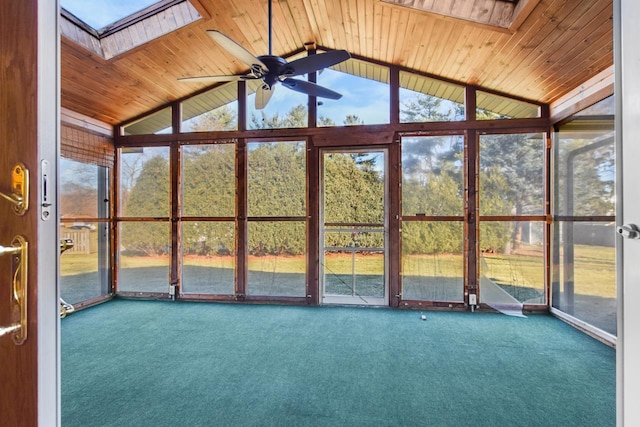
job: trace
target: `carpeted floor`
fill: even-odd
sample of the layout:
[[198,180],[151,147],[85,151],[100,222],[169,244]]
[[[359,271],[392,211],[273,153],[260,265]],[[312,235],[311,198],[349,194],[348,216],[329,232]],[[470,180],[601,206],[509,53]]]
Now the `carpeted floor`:
[[419,426],[615,426],[615,351],[550,316],[537,315],[519,319],[498,314],[426,312],[427,321],[420,320],[420,312],[385,309],[333,307],[304,307],[117,300],[73,314],[62,321],[62,426]]

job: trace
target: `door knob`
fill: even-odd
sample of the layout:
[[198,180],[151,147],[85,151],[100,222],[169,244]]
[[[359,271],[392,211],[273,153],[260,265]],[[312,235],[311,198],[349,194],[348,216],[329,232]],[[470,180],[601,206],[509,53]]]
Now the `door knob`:
[[640,239],[640,229],[634,224],[624,224],[626,225],[618,226],[616,230],[618,234],[619,234],[623,237],[630,239]]

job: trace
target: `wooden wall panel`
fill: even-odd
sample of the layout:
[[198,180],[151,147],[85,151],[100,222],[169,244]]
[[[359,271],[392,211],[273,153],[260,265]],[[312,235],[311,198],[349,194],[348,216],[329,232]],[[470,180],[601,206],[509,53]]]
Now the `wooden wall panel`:
[[614,76],[614,68],[611,66],[606,69],[568,93],[550,105],[550,112],[551,118],[554,123],[567,117],[587,107],[609,95],[613,94]]

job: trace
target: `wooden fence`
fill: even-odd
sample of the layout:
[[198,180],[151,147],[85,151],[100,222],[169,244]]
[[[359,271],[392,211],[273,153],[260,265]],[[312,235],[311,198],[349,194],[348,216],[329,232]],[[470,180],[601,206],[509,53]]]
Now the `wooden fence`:
[[90,229],[75,229],[71,230],[67,229],[63,229],[61,232],[61,238],[66,239],[71,239],[73,242],[73,247],[65,252],[67,253],[86,254],[91,254],[90,245]]

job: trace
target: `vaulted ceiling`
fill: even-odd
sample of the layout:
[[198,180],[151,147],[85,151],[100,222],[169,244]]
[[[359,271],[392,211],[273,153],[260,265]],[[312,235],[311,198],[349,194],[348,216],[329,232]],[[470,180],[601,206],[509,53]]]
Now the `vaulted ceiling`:
[[[301,50],[310,43],[330,49],[346,49],[355,57],[366,58],[539,102],[550,103],[613,64],[612,0],[347,0],[273,0],[273,54],[284,56]],[[205,83],[177,82],[178,77],[246,73],[247,66],[231,56],[206,35],[205,30],[213,29],[221,31],[256,55],[268,53],[268,0],[177,0],[165,0],[163,11],[138,15],[102,32],[93,30],[66,13],[61,17],[62,49],[61,103],[63,107],[110,124],[120,123],[206,87]]]

